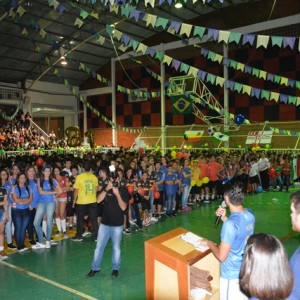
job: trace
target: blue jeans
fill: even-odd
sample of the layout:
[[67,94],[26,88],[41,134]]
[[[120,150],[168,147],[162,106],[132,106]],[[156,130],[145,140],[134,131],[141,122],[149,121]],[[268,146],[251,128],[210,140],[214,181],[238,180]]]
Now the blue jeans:
[[49,241],[51,240],[52,229],[53,225],[53,215],[55,210],[56,204],[55,202],[47,203],[42,203],[40,202],[37,207],[36,214],[34,220],[34,225],[38,238],[38,242],[42,244],[43,240],[42,222],[44,214],[46,214],[47,222],[47,227],[46,240]]
[[189,185],[184,184],[182,188],[182,208],[187,206],[188,198],[190,192],[191,186]]
[[36,212],[36,208],[31,209],[33,210],[29,210],[29,220],[28,225],[26,229],[28,233],[29,239],[30,240],[34,240],[34,226],[33,224]]
[[167,212],[165,213],[169,214],[172,214],[173,212],[173,207],[175,200],[176,194],[171,194],[173,195],[167,195]]
[[109,226],[101,224],[98,231],[97,244],[94,254],[93,261],[91,267],[92,270],[97,271],[101,270],[101,264],[105,248],[110,238],[111,238],[112,242],[112,270],[119,270],[121,262],[121,251],[120,247],[122,236],[123,226]]
[[24,247],[24,243],[26,234],[26,228],[28,224],[29,220],[29,209],[22,209],[12,208],[12,219],[15,229],[14,235],[18,249],[20,249]]

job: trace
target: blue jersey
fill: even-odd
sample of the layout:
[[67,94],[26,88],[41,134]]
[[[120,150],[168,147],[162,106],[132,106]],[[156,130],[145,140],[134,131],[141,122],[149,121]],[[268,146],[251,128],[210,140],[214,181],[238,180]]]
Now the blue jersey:
[[[182,175],[182,183],[183,185],[187,185],[190,186],[191,184],[191,178],[189,177],[184,177],[183,173]],[[184,168],[183,167],[182,172],[183,172],[187,175],[190,175],[191,173],[191,169],[188,167]]]
[[39,195],[40,197],[36,181],[33,179],[29,179],[29,187],[31,188],[33,195],[32,202],[30,203],[31,207],[36,208],[38,205],[39,199]]
[[[45,191],[54,191],[54,188],[58,186],[58,184],[56,180],[52,179],[53,187],[53,189],[51,186],[49,180],[45,180],[43,181],[42,190]],[[40,194],[39,201],[42,203],[50,203],[55,202],[55,198],[54,194],[50,194],[46,195]]]
[[178,189],[178,185],[176,183],[177,178],[177,174],[174,173],[170,174],[167,173],[165,176],[165,181],[171,181],[174,183],[172,184],[165,184],[165,189],[166,195],[175,195]]
[[[156,182],[158,182],[163,180],[164,182],[165,178],[165,174],[163,172],[159,171],[155,171],[155,176],[156,174],[155,181]],[[164,189],[164,183],[160,184],[156,184],[158,189],[158,191],[163,191]]]
[[[14,186],[12,190],[12,193],[16,194],[18,198],[22,198],[24,199],[29,198],[32,193],[31,188],[27,186],[28,187],[22,187]],[[29,207],[29,203],[27,204],[21,204],[13,203],[12,206],[13,208],[22,209],[28,209]]]
[[221,263],[221,277],[227,279],[238,279],[242,262],[245,246],[247,242],[248,237],[253,234],[254,231],[255,219],[254,215],[247,209],[243,212],[236,212],[232,213],[229,217],[223,224],[221,234],[221,241],[227,244],[231,244],[231,248],[227,258],[224,262]]
[[293,275],[294,281],[294,283],[292,291],[290,295],[287,299],[288,300],[299,300],[300,298],[300,248],[299,246],[292,256],[290,260],[290,267]]

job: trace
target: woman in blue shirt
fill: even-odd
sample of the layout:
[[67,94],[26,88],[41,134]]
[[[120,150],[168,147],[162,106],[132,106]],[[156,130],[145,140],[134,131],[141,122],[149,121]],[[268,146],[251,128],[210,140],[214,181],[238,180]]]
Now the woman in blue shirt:
[[14,234],[17,246],[17,248],[20,253],[28,250],[24,244],[26,233],[26,228],[28,224],[29,220],[29,205],[32,200],[32,192],[27,184],[27,178],[25,172],[19,172],[16,179],[16,184],[12,190],[12,197],[13,201],[12,208],[12,219],[15,229],[15,234]]
[[6,188],[8,197],[8,220],[5,225],[5,230],[7,242],[7,247],[11,250],[16,250],[16,246],[13,244],[12,235],[12,229],[11,206],[12,202],[11,193],[12,186],[10,181],[9,180],[9,174],[7,170],[6,169],[2,169],[0,173],[0,177],[1,185],[2,186],[5,188]]
[[[36,213],[34,221],[34,225],[38,238],[38,242],[32,246],[32,249],[36,249],[51,248],[51,237],[53,225],[53,215],[56,207],[55,198],[58,195],[62,193],[62,189],[58,184],[56,180],[52,178],[51,173],[51,166],[44,166],[43,169],[41,178],[38,184],[38,188],[40,196],[39,198],[39,202]],[[44,214],[46,214],[47,229],[46,238],[46,244],[43,244],[43,233],[41,224]]]
[[28,180],[28,184],[32,191],[33,196],[32,201],[29,206],[29,213],[30,217],[29,218],[29,222],[27,228],[26,228],[28,233],[29,239],[29,241],[31,245],[35,245],[36,244],[34,236],[34,227],[33,222],[35,217],[36,211],[36,209],[38,205],[39,199],[39,194],[36,177],[36,171],[34,167],[35,166],[30,166],[26,168],[26,173]]

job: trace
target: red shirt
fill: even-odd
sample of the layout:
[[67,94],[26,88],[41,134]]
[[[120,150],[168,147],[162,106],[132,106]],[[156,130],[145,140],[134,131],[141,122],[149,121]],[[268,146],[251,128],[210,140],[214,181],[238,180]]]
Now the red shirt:
[[[67,187],[69,183],[68,179],[64,176],[62,176],[58,179],[57,177],[56,180],[57,182],[60,187],[63,188]],[[61,193],[58,197],[57,195],[57,198],[66,198],[67,196],[67,192],[65,192]]]

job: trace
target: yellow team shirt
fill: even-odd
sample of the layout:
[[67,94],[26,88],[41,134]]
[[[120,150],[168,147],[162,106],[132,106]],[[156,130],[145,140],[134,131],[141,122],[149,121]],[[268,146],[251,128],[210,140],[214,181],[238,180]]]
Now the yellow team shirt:
[[75,180],[74,188],[78,189],[78,197],[76,203],[79,204],[86,204],[95,203],[96,201],[96,192],[98,185],[98,181],[97,177],[93,174],[89,172],[84,172],[76,177],[76,182]]

